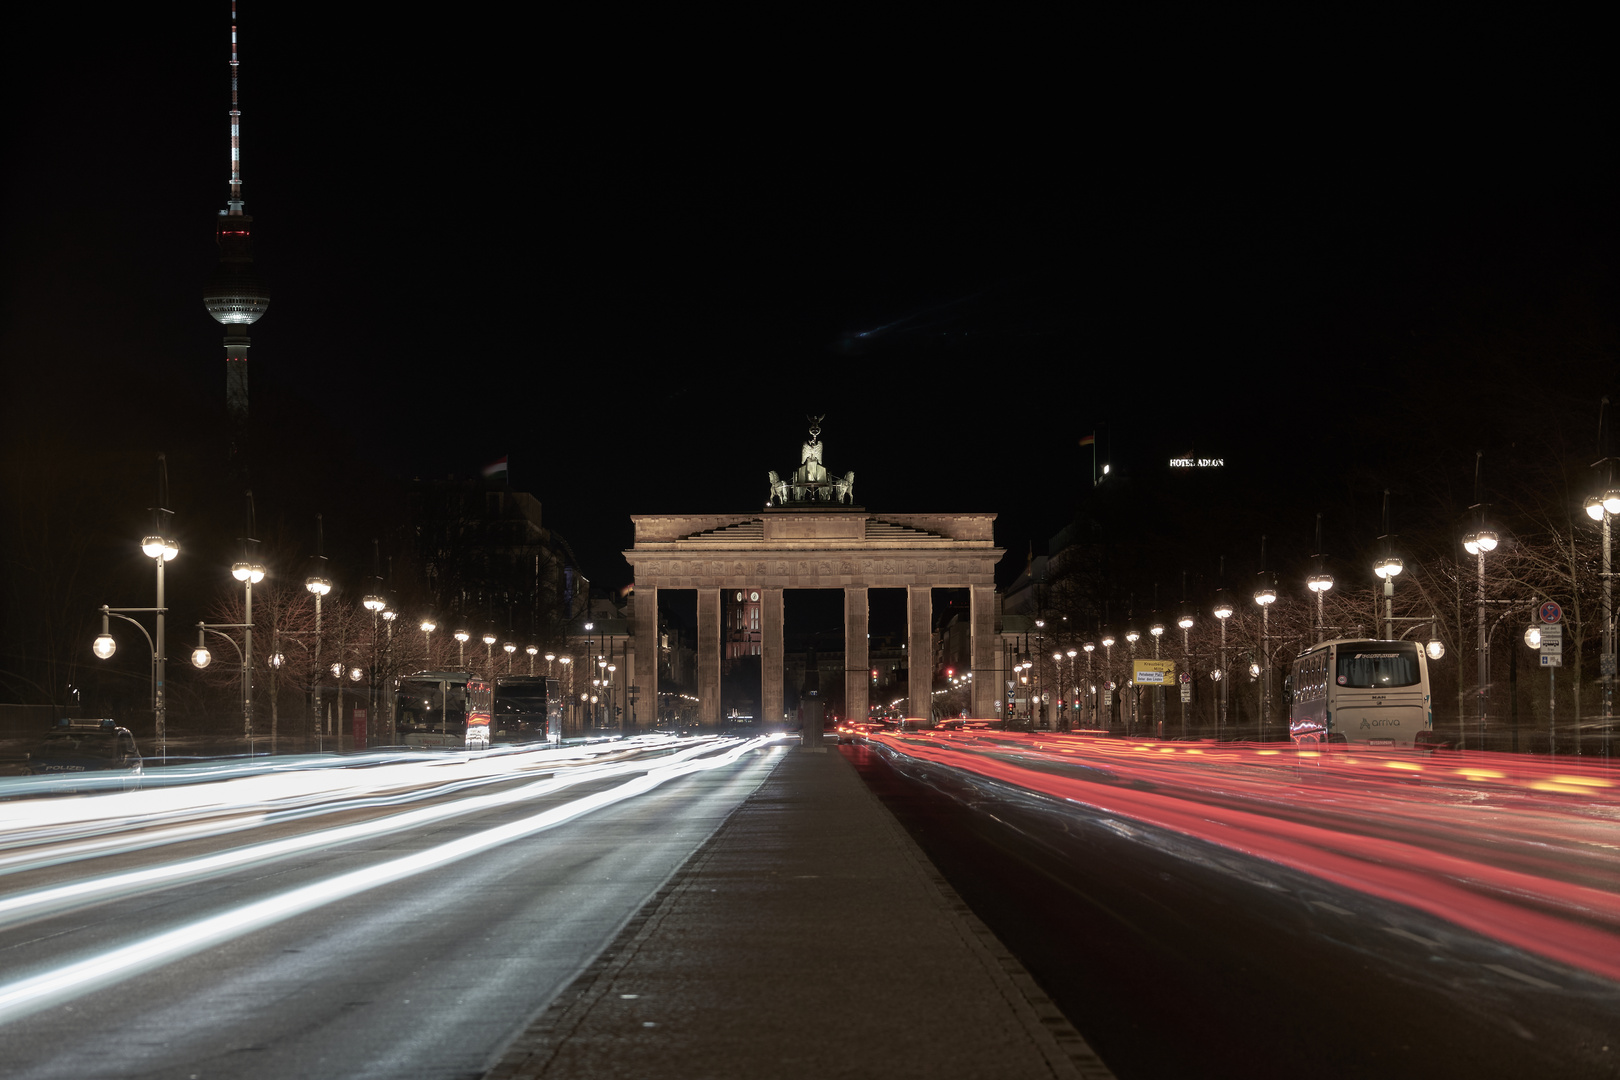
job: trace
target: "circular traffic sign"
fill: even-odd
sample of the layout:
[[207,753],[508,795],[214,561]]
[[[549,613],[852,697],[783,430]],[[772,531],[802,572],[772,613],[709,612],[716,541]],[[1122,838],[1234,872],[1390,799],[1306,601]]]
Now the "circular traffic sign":
[[1562,614],[1560,605],[1556,601],[1548,600],[1541,605],[1539,609],[1540,618],[1544,623],[1555,624],[1560,621]]

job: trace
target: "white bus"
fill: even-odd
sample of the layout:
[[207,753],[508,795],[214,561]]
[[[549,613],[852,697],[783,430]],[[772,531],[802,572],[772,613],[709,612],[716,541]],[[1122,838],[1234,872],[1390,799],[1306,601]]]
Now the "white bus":
[[1426,655],[1416,643],[1405,641],[1343,639],[1323,642],[1303,651],[1293,665],[1289,690],[1289,728],[1296,745],[1317,746],[1347,743],[1366,746],[1421,747],[1433,744],[1431,691]]

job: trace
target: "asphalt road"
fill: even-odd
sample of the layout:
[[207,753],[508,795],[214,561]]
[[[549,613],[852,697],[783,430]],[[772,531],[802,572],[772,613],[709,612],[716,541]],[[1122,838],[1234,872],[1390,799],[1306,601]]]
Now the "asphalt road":
[[1201,840],[873,747],[846,749],[862,774],[963,898],[1018,958],[1121,1080],[1164,1077],[1479,1078],[1587,1078],[1620,1075],[1620,985],[1525,952],[1416,909]]
[[[721,768],[684,774],[624,801],[422,872],[321,903],[288,919],[271,917],[261,925],[109,983],[61,996],[46,1008],[0,1022],[0,1074],[8,1078],[95,1077],[267,1078],[314,1077],[460,1078],[481,1075],[513,1035],[576,974],[769,772],[778,752],[763,748]],[[626,781],[620,775],[371,838],[313,848],[190,879],[14,920],[0,927],[0,991],[147,937],[224,914],[407,856],[431,853]],[[238,834],[18,871],[3,881],[8,895],[235,847],[378,817],[379,810],[350,808],[335,819],[318,815]],[[485,787],[432,799],[440,807],[490,792]]]

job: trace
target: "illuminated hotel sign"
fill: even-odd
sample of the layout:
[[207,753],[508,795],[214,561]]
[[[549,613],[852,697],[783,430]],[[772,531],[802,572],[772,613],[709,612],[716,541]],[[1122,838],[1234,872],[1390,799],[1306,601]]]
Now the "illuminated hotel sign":
[[1220,467],[1224,466],[1224,458],[1203,458],[1183,457],[1169,459],[1169,466],[1173,468],[1197,468]]

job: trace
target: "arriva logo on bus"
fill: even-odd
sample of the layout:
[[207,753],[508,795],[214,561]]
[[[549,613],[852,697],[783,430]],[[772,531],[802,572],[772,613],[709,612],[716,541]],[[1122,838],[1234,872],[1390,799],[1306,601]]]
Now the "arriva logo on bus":
[[1220,467],[1224,466],[1224,458],[1171,458],[1168,466],[1175,468],[1189,468]]

